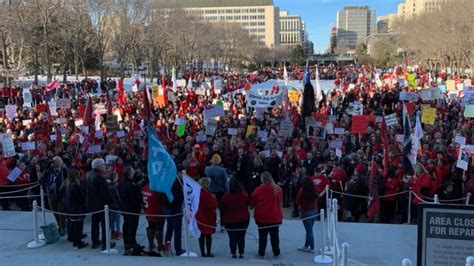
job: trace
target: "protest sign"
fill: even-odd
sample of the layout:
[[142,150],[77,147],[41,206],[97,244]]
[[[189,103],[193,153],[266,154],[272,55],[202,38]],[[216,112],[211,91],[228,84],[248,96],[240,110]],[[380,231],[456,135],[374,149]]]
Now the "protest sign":
[[36,149],[35,144],[35,142],[33,141],[27,141],[29,142],[25,142],[21,143],[22,151],[27,151],[34,150]]
[[15,148],[13,140],[10,136],[4,134],[3,137],[2,143],[3,153],[3,157],[6,158],[11,157],[16,155]]
[[307,135],[309,138],[324,139],[326,138],[326,132],[325,127],[322,126],[318,126],[314,124],[308,124],[307,127]]
[[460,135],[456,135],[455,138],[455,143],[462,145],[465,145],[466,143],[466,138]]
[[103,131],[101,130],[96,130],[95,133],[95,137],[101,139],[99,138],[103,138]]
[[466,172],[469,164],[469,152],[467,148],[463,145],[462,145],[459,151],[458,160],[457,159],[456,167],[464,170]]
[[334,130],[333,123],[327,123],[326,126],[326,134],[334,134]]
[[106,155],[105,160],[106,164],[110,166],[114,164],[115,164],[116,160],[117,162],[118,156],[114,155]]
[[348,110],[347,108],[347,113],[350,115],[363,115],[363,106],[361,102],[357,101],[358,102],[353,102],[349,103]]
[[207,140],[207,136],[204,134],[198,134],[196,137],[196,141],[199,142],[206,142]]
[[259,94],[255,91],[248,91],[246,99],[247,103],[247,107],[254,107],[269,108],[280,105],[282,100],[283,90],[279,90],[278,93],[271,95],[263,95]]
[[24,88],[22,92],[23,100],[23,106],[26,107],[30,107],[30,109],[33,101],[32,98],[32,94],[29,88]]
[[397,115],[398,114],[395,113],[385,116],[385,122],[388,128],[389,127],[398,125]]
[[22,171],[22,170],[17,167],[15,167],[9,174],[7,177],[7,178],[10,182],[14,183],[17,178],[21,175]]
[[179,125],[177,129],[177,133],[176,133],[178,137],[180,137],[184,136],[186,127],[186,125],[184,124],[180,125]]
[[208,120],[205,130],[206,135],[210,136],[214,136],[217,128],[217,122],[214,120],[210,120],[209,122]]
[[91,146],[88,148],[88,152],[89,154],[96,153],[100,153],[101,151],[101,145],[94,145],[96,146]]
[[121,138],[125,137],[125,133],[124,130],[121,130],[116,132],[116,136],[119,138]]
[[186,87],[186,80],[184,79],[180,79],[176,80],[177,87],[182,87],[182,88]]
[[399,100],[401,101],[416,102],[417,102],[420,97],[420,95],[418,93],[414,92],[400,92]]
[[206,105],[204,108],[204,113],[203,111],[204,116],[204,120],[209,120],[213,118],[218,117],[225,116],[225,114],[223,106],[217,105]]
[[214,85],[214,91],[216,94],[220,94],[223,89],[223,81],[220,79],[216,79],[216,81],[215,79],[213,83]]
[[447,80],[446,83],[446,88],[447,92],[450,92],[456,90],[456,87],[455,80]]
[[16,116],[17,114],[17,109],[16,105],[6,105],[5,107],[6,115],[8,119],[8,120],[12,121]]
[[175,125],[179,126],[180,125],[184,125],[185,123],[185,119],[183,118],[177,118],[175,121]]
[[345,133],[345,129],[343,128],[335,128],[334,131],[335,134],[338,135],[344,135]]
[[50,115],[53,116],[58,116],[57,111],[57,107],[56,102],[55,100],[51,100],[49,103],[49,107]]
[[290,89],[289,91],[288,89],[288,98],[289,102],[294,103],[299,103],[299,93],[298,91],[294,89]]
[[402,143],[404,142],[404,135],[402,134],[397,134],[396,137],[396,141]]
[[247,127],[246,134],[246,138],[247,138],[254,133],[254,132],[256,128],[256,126],[250,125],[248,126]]
[[470,118],[474,117],[474,105],[466,105],[464,108],[464,117],[469,118]]
[[234,136],[237,135],[238,131],[237,133],[237,128],[228,128],[228,135]]
[[280,129],[279,136],[282,137],[290,137],[292,136],[293,128],[293,124],[291,120],[283,120],[280,124]]
[[27,126],[31,124],[32,122],[32,120],[30,119],[26,120],[23,120],[22,123],[23,126]]
[[106,118],[106,127],[107,133],[113,133],[119,130],[118,122],[118,116],[116,115],[107,115]]
[[341,149],[342,147],[342,140],[333,140],[331,141],[330,142],[330,148],[334,148]]
[[373,117],[374,116],[366,115],[364,116],[353,116],[352,119],[351,133],[356,134],[366,134],[370,122],[374,120]]
[[434,125],[436,114],[436,108],[426,106],[422,108],[422,117],[421,122],[426,124],[433,125]]
[[268,137],[268,132],[263,130],[264,131],[258,130],[257,134],[259,138],[259,139],[266,140]]
[[70,109],[71,107],[71,100],[69,99],[57,99],[56,102],[56,108]]
[[57,135],[53,134],[54,135],[50,135],[50,140],[51,142],[56,141],[57,137]]

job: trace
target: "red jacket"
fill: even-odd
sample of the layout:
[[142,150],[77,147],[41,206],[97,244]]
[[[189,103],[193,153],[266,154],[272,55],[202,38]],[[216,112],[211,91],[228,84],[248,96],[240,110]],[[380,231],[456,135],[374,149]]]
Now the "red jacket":
[[202,234],[210,235],[215,233],[216,221],[216,211],[218,204],[217,200],[214,194],[212,194],[205,189],[201,189],[200,196],[200,200],[198,210],[195,216],[198,223],[198,227]]
[[282,222],[283,216],[281,207],[282,197],[282,191],[280,187],[275,185],[269,184],[262,184],[252,193],[251,200],[252,204],[255,208],[254,217],[257,223],[268,224],[273,224]]
[[[394,194],[399,192],[400,186],[400,182],[398,178],[388,177],[390,178],[386,178],[384,184],[384,195],[389,195]],[[384,200],[391,201],[392,201],[396,200],[397,196],[395,195],[393,196],[385,197]]]
[[243,191],[239,193],[233,193],[229,192],[225,193],[221,200],[220,209],[222,214],[222,218],[223,224],[227,224],[248,222],[250,218],[248,207],[250,203],[250,201],[247,193]]
[[424,200],[424,196],[421,192],[422,189],[429,189],[431,185],[431,177],[430,175],[425,173],[419,176],[414,176],[409,179],[408,184],[409,186],[416,195],[413,199],[413,203],[417,205],[421,202],[420,198]]
[[314,176],[312,177],[313,183],[316,189],[319,194],[323,193],[327,185],[331,184],[330,183],[327,177],[323,175],[318,175],[320,176]]

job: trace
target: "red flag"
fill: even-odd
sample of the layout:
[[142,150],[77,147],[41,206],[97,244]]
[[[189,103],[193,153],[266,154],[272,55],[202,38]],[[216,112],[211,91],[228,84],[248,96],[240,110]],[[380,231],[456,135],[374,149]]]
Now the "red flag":
[[43,122],[43,138],[45,142],[48,142],[49,140],[50,130],[49,126],[50,122],[50,111],[48,101],[49,100],[45,99],[45,106]]
[[369,191],[368,208],[367,215],[369,219],[370,219],[374,218],[378,210],[380,202],[379,201],[379,195],[377,168],[377,164],[372,159],[372,165],[370,173],[368,182],[369,184]]
[[60,131],[59,125],[56,125],[55,130],[56,128],[56,140],[55,145],[56,143],[56,148],[61,150],[62,152],[62,137]]
[[165,79],[166,78],[162,78],[162,82],[161,84],[162,88],[162,92],[164,100],[164,105],[166,106],[168,103],[167,91]]
[[143,90],[144,104],[143,114],[145,118],[145,120],[149,120],[151,116],[151,106],[149,93],[148,88],[145,87],[144,92]]
[[93,111],[91,99],[89,96],[88,98],[84,112],[83,117],[83,125],[86,126],[90,126],[92,122],[93,115]]
[[45,90],[49,92],[50,91],[57,89],[58,85],[59,85],[58,80],[55,80],[45,86]]
[[250,90],[252,86],[250,82],[248,81],[247,81],[244,87],[244,88],[246,91]]
[[117,89],[117,94],[118,92],[117,98],[118,104],[121,105],[125,104],[126,96],[125,97],[125,92],[122,80],[120,79],[118,80]]

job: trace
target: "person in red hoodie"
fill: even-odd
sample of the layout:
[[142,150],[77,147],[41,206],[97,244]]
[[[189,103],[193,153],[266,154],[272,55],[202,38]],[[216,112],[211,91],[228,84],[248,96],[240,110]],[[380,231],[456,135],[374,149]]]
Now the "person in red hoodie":
[[212,236],[216,231],[216,211],[218,204],[216,197],[209,190],[211,182],[211,178],[206,177],[199,179],[199,183],[202,188],[200,194],[200,198],[198,210],[195,216],[197,221],[199,230],[201,231],[201,235],[199,239],[199,244],[201,252],[201,257],[211,257],[215,256],[211,253],[212,243]]
[[273,254],[277,259],[281,253],[279,245],[279,226],[282,222],[283,216],[281,205],[283,196],[281,188],[275,184],[270,172],[266,171],[260,175],[262,184],[252,193],[251,200],[251,205],[255,208],[254,215],[255,221],[259,228],[259,243],[258,254],[260,258],[264,258],[267,244],[267,238],[269,234],[272,247]]
[[238,246],[239,252],[239,258],[243,258],[245,249],[245,240],[246,230],[249,224],[249,220],[250,216],[248,208],[250,204],[250,200],[247,193],[242,188],[242,186],[236,178],[232,178],[229,182],[229,191],[225,193],[220,202],[220,209],[221,211],[223,224],[227,230],[229,237],[230,250],[233,258],[237,258],[236,252]]
[[[21,171],[20,175],[15,179],[14,183],[17,187],[14,189],[19,190],[26,188],[30,182],[30,175],[27,171],[26,166],[24,162],[18,162],[17,166]],[[28,209],[28,200],[26,197],[24,198],[20,198],[16,200],[16,201],[18,205],[22,211],[27,211]],[[22,191],[17,193],[13,194],[16,196],[26,196],[27,195],[27,191]]]
[[165,199],[164,194],[157,192],[151,191],[148,182],[142,189],[143,205],[146,218],[148,222],[147,233],[147,238],[149,242],[149,251],[154,253],[155,246],[155,238],[157,242],[157,248],[158,252],[162,252],[164,248],[163,241],[163,231],[165,222],[164,217],[159,217],[164,215],[164,205]]
[[411,188],[414,195],[413,199],[411,203],[412,205],[411,209],[412,215],[412,219],[417,220],[418,211],[418,205],[423,201],[425,196],[429,196],[428,193],[431,186],[431,177],[428,171],[424,168],[422,164],[418,164],[415,175],[410,178],[407,183],[410,189]]
[[[384,181],[384,198],[381,199],[380,217],[382,223],[389,223],[394,216],[395,212],[396,202],[397,196],[391,194],[397,194],[400,190],[400,181],[396,174],[396,168],[392,166],[388,166],[387,175]],[[390,194],[391,196],[386,197]]]

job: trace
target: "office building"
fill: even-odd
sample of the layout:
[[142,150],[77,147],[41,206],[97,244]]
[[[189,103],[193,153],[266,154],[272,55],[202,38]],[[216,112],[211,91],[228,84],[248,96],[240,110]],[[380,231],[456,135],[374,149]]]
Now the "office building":
[[398,4],[397,17],[403,19],[409,19],[417,15],[424,14],[422,13],[435,11],[439,9],[444,5],[449,4],[456,0],[405,0],[405,2]]
[[223,22],[240,24],[243,28],[267,46],[270,47],[278,46],[280,43],[280,33],[279,8],[273,5],[273,0],[160,0],[158,8],[181,8],[193,15],[202,16],[202,19],[214,23],[219,23]]
[[280,45],[288,47],[292,49],[297,45],[303,46],[304,36],[303,26],[303,22],[300,16],[295,15],[291,15],[286,11],[280,11],[279,15],[280,25]]
[[351,7],[346,7],[342,10],[338,11],[336,22],[337,31],[336,36],[337,48],[338,52],[346,53],[354,50],[358,43],[364,42],[365,38],[375,32],[375,10],[371,10],[366,6],[349,6]]
[[329,53],[334,53],[336,52],[337,44],[337,29],[336,27],[332,27],[330,35],[329,49]]

